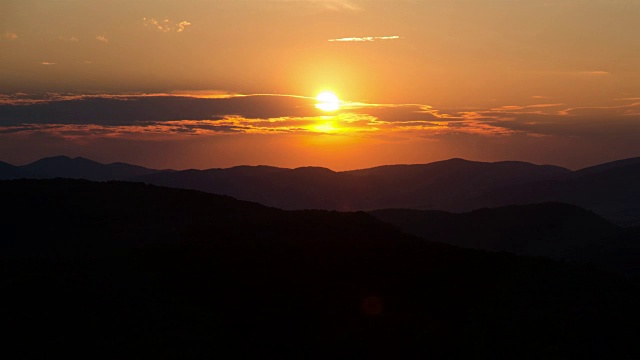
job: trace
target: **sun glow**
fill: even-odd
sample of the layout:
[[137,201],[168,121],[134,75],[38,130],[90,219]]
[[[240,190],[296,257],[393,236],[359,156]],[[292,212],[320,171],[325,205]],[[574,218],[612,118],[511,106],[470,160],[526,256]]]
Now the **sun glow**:
[[335,111],[339,109],[341,101],[339,99],[337,95],[332,92],[328,91],[324,91],[319,94],[316,98],[317,102],[316,107],[321,110],[329,112]]
[[333,122],[331,121],[327,121],[313,126],[313,130],[317,132],[328,133],[334,132],[338,130],[339,129],[335,127]]

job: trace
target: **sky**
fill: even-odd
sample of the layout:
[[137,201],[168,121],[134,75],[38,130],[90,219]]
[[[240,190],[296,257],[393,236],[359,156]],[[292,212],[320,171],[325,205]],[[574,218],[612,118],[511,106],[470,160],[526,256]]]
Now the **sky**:
[[[105,163],[121,161],[155,168],[208,168],[240,165],[319,166],[342,170],[401,163],[425,163],[457,157],[481,161],[518,160],[576,168],[640,155],[640,0],[557,0],[553,1],[483,0],[0,0],[0,160],[19,165],[54,155],[82,156]],[[318,93],[331,92],[340,99],[328,107],[318,106]]]

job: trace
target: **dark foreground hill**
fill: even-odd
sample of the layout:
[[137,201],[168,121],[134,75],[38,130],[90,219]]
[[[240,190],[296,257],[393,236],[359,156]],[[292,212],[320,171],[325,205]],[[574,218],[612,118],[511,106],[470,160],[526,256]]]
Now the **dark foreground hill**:
[[406,235],[366,214],[319,211],[284,211],[216,195],[130,183],[97,183],[75,180],[22,180],[0,182],[3,212],[0,218],[2,271],[0,282],[3,353],[25,357],[31,352],[60,353],[74,351],[89,357],[141,357],[184,358],[293,356],[300,358],[354,357],[361,358],[396,358],[400,357],[493,359],[500,358],[637,358],[638,293],[635,283],[590,269],[545,260],[462,249]]
[[424,238],[467,248],[501,251],[530,256],[543,256],[576,263],[591,264],[632,276],[640,276],[640,233],[631,228],[622,228],[589,211],[573,205],[558,203],[542,203],[527,205],[514,205],[490,209],[486,208],[460,214],[437,211],[429,211],[398,209],[375,210],[370,213],[379,219],[395,225],[407,232]]

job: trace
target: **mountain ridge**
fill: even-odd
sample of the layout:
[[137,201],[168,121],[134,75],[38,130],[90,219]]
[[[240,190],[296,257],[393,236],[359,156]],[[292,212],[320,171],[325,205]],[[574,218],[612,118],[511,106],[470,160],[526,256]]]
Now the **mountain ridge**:
[[123,349],[167,357],[207,358],[226,353],[301,358],[326,358],[338,352],[376,358],[394,358],[400,355],[442,358],[495,358],[496,354],[509,358],[551,358],[559,354],[566,358],[637,358],[638,287],[628,279],[594,269],[544,259],[465,249],[411,236],[363,212],[344,213],[320,210],[286,211],[218,195],[130,182],[47,179],[0,181],[0,194],[8,211],[0,220],[2,271],[0,275],[0,314],[6,327],[5,350],[17,347],[21,354],[37,351],[100,349],[101,355],[118,358]]
[[[397,226],[403,231],[420,237],[461,247],[495,251],[505,251],[510,253],[528,256],[543,256],[559,260],[598,266],[614,271],[634,276],[640,275],[640,267],[637,262],[640,257],[640,234],[633,228],[623,228],[610,222],[593,212],[571,204],[550,202],[524,205],[512,205],[495,208],[483,208],[464,213],[458,213],[405,209],[384,209],[367,212],[379,219]],[[618,255],[626,252],[625,256]]]
[[554,201],[573,204],[593,211],[618,224],[629,226],[640,225],[640,192],[634,184],[640,183],[640,158],[632,158],[601,164],[575,171],[553,165],[540,165],[519,161],[480,162],[456,158],[424,164],[409,164],[387,165],[364,169],[338,171],[316,166],[289,168],[261,165],[224,168],[177,170],[160,170],[122,163],[103,164],[87,159],[61,156],[43,159],[23,166],[0,166],[0,178],[52,178],[56,177],[81,178],[98,181],[119,180],[134,181],[172,187],[198,190],[225,195],[284,209],[318,209],[350,211],[395,208],[465,212],[479,208]]

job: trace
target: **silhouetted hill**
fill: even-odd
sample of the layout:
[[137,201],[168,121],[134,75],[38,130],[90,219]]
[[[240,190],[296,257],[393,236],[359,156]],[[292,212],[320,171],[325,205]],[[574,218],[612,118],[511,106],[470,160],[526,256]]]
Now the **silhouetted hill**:
[[307,208],[341,210],[367,210],[390,207],[423,208],[451,210],[472,209],[478,207],[478,203],[472,201],[477,195],[509,185],[522,184],[538,181],[563,178],[571,174],[569,170],[552,166],[542,166],[519,162],[482,163],[455,159],[422,165],[393,165],[355,171],[337,172],[321,168],[278,169],[266,173],[259,168],[252,172],[246,171],[240,177],[232,169],[221,169],[181,172],[166,174],[158,173],[140,177],[135,180],[166,186],[193,189],[232,196],[245,200],[256,201],[266,205],[287,209],[303,209]]
[[637,358],[638,287],[624,279],[589,269],[545,260],[462,249],[406,235],[367,214],[320,211],[285,211],[211,194],[131,183],[55,179],[1,181],[0,192],[6,212],[1,218],[0,314],[4,330],[3,353],[16,349],[23,358],[33,351],[53,353],[63,350],[109,357],[159,357],[205,358],[228,356],[319,358],[340,355],[371,358],[419,357],[492,359],[497,358]]
[[28,173],[19,167],[0,161],[0,180],[18,179],[25,178],[37,178],[32,174]]
[[65,178],[84,179],[97,181],[116,180],[125,180],[133,177],[151,174],[159,171],[138,166],[121,163],[104,164],[80,157],[72,158],[65,156],[57,156],[42,159],[19,168],[24,170],[41,178]]
[[555,201],[573,204],[593,211],[616,223],[626,226],[640,225],[640,162],[635,159],[629,159],[623,161],[600,165],[575,172],[568,178],[562,181],[544,181],[536,182],[523,186],[510,186],[498,191],[487,192],[478,199],[478,203],[483,203],[487,206],[496,206],[514,204],[524,204],[536,202]]
[[510,206],[491,209],[482,209],[460,214],[436,211],[427,211],[394,209],[380,210],[369,212],[377,218],[395,225],[407,232],[421,237],[462,247],[498,251],[502,251],[531,256],[543,256],[575,262],[594,264],[605,268],[632,275],[640,275],[640,237],[607,221],[594,213],[572,205],[557,203],[543,203],[530,205]]
[[92,180],[120,180],[160,172],[159,170],[149,169],[139,166],[122,163],[118,163],[104,164],[80,157],[72,158],[63,156],[46,158],[24,166],[23,168],[47,178],[53,178],[57,177],[68,178],[74,178]]
[[284,209],[338,209],[342,210],[359,209],[358,205],[365,197],[359,187],[359,181],[351,176],[346,175],[323,168],[313,167],[307,167],[292,169],[258,166],[252,167],[245,166],[225,169],[193,170],[180,171],[172,173],[160,173],[134,178],[133,180],[164,186],[191,189],[226,195]]
[[484,205],[473,200],[479,195],[491,191],[498,191],[506,186],[519,186],[540,181],[557,180],[563,179],[570,175],[571,171],[560,167],[511,161],[490,163],[469,161],[461,159],[451,159],[422,165],[394,165],[347,172],[353,175],[370,178],[375,185],[371,195],[376,199],[374,206],[367,209],[390,207],[391,208],[400,207],[404,208],[458,211],[469,211]]
[[636,158],[631,158],[614,161],[593,166],[582,169],[575,171],[575,176],[580,176],[591,175],[597,173],[602,172],[628,167],[634,167],[640,165],[640,157],[634,157]]
[[4,179],[19,177],[50,178],[58,177],[97,180],[118,180],[137,181],[164,186],[204,191],[238,198],[284,209],[319,209],[349,211],[394,208],[467,212],[478,208],[547,202],[559,202],[573,204],[593,211],[611,221],[624,226],[640,225],[640,190],[636,184],[640,183],[640,158],[621,160],[576,171],[571,171],[560,167],[512,161],[490,163],[453,159],[426,164],[410,165],[391,165],[351,171],[335,172],[325,168],[309,167],[290,169],[265,166],[242,166],[224,169],[161,171],[119,163],[105,165],[82,158],[54,157],[16,168],[21,171],[18,175],[5,171]]

